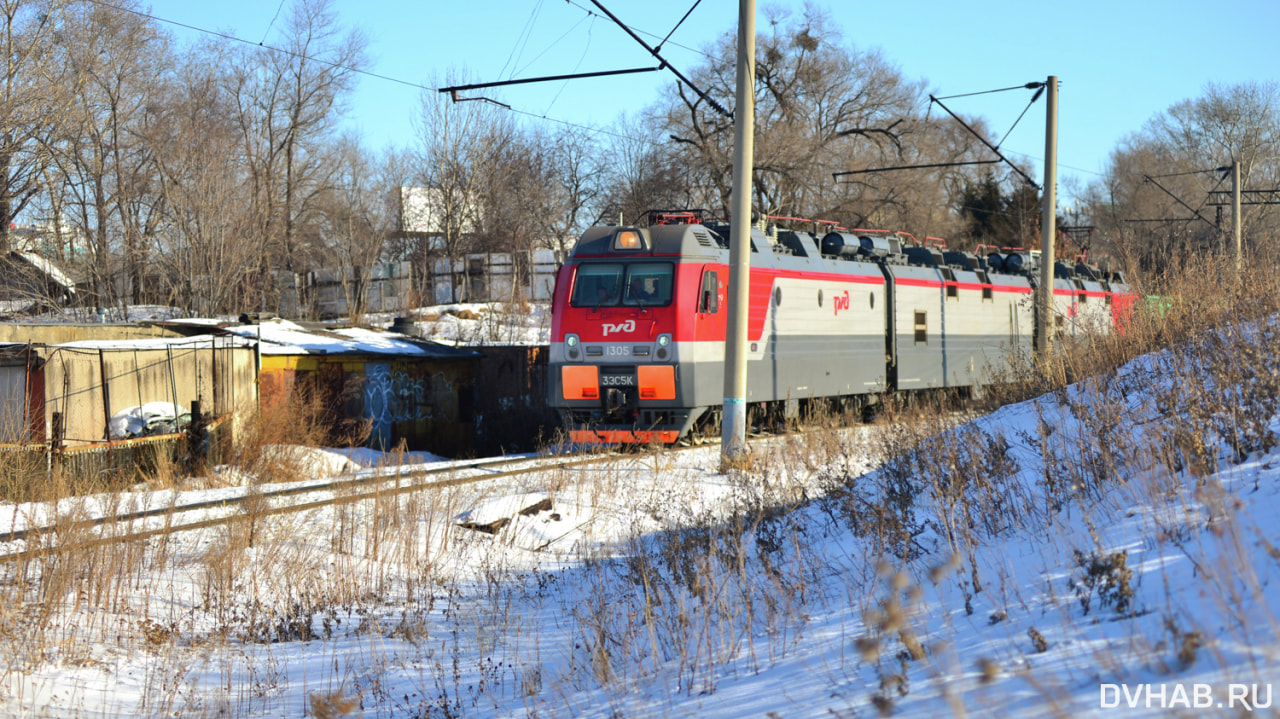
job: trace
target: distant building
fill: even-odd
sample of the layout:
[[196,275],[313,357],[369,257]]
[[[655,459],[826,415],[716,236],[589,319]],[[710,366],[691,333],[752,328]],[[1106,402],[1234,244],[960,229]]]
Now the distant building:
[[53,262],[34,252],[13,250],[0,257],[0,314],[11,314],[28,312],[42,308],[63,306],[74,303],[77,298],[76,284],[67,273]]
[[[421,235],[426,236],[443,234],[448,213],[443,192],[435,188],[403,186],[399,188],[400,230],[407,235]],[[475,233],[475,221],[483,217],[483,210],[475,201],[455,196],[452,210],[462,216],[454,219],[463,235]]]

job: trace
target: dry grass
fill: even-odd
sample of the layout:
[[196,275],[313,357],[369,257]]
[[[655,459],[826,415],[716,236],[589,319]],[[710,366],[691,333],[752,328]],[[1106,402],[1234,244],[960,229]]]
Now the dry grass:
[[[1239,278],[1215,258],[1195,258],[1138,288],[1140,295],[1156,295],[1138,306],[1121,331],[1059,344],[1051,358],[1017,363],[1007,380],[987,393],[988,408],[1051,394],[1057,403],[1039,403],[1036,430],[1011,438],[972,426],[955,429],[946,406],[918,400],[908,407],[887,407],[874,439],[882,470],[867,477],[831,462],[830,439],[818,435],[815,455],[827,457],[830,505],[855,535],[868,539],[882,561],[908,564],[928,559],[918,537],[938,535],[964,568],[955,578],[969,613],[976,595],[1004,587],[1004,572],[984,577],[979,551],[992,539],[1015,533],[1069,549],[1070,575],[1059,588],[1062,613],[1136,619],[1153,609],[1138,600],[1138,576],[1126,553],[1104,546],[1095,525],[1128,501],[1155,508],[1147,551],[1189,559],[1197,569],[1200,591],[1215,599],[1221,615],[1231,617],[1238,642],[1280,641],[1268,611],[1260,624],[1245,607],[1265,607],[1263,584],[1243,549],[1250,541],[1240,502],[1207,477],[1277,445],[1271,423],[1280,404],[1280,282],[1268,268],[1251,267]],[[1205,652],[1211,630],[1174,617],[1180,604],[1177,588],[1166,588],[1167,635],[1134,638],[1136,657],[1107,659],[1116,668],[1136,662],[1184,670]],[[880,661],[885,637],[911,627],[905,597],[891,592],[866,616],[871,631],[857,642],[868,660]],[[1043,469],[1038,487],[1028,487],[1015,480],[1022,467],[1011,446],[1030,448]],[[1202,558],[1206,541],[1229,549],[1227,566],[1214,566]],[[1046,652],[1054,646],[1033,626],[1029,651]],[[1071,516],[1088,527],[1088,536],[1076,547],[1069,528]],[[890,709],[898,697],[884,688],[872,698],[877,706]],[[911,661],[921,658],[910,636],[897,641]],[[1146,364],[1126,373],[1117,372],[1125,363],[1152,352]],[[1047,703],[1058,705],[1057,686],[1043,685]],[[1188,479],[1198,488],[1193,500],[1185,494]],[[1206,524],[1195,524],[1198,511],[1208,512]],[[943,695],[965,689],[942,686]],[[982,681],[991,682],[989,668],[982,670]],[[896,676],[888,666],[882,676]]]
[[[714,692],[717,676],[781,657],[821,602],[809,594],[812,572],[832,571],[826,559],[807,551],[798,511],[809,499],[795,479],[816,480],[827,490],[823,505],[871,550],[840,569],[861,605],[864,631],[852,644],[881,679],[870,703],[887,713],[911,691],[912,664],[922,663],[926,677],[949,675],[946,643],[931,638],[919,614],[925,592],[912,574],[927,574],[933,587],[947,581],[956,587],[969,614],[980,596],[1008,604],[1011,578],[981,557],[992,542],[1016,535],[1069,544],[1068,517],[1081,518],[1087,527],[1122,500],[1160,505],[1188,474],[1199,477],[1276,443],[1268,424],[1280,403],[1280,322],[1270,319],[1280,308],[1280,285],[1262,270],[1239,279],[1221,272],[1214,258],[1200,258],[1170,270],[1137,291],[1163,297],[1137,306],[1122,331],[1061,343],[1050,359],[1017,363],[1007,382],[986,393],[991,407],[1052,393],[1059,402],[1052,415],[1042,405],[1037,428],[1023,437],[961,424],[946,398],[926,395],[882,406],[869,443],[882,470],[867,476],[866,444],[841,426],[848,418],[816,405],[805,435],[782,437],[725,469],[737,501],[728,517],[694,516],[662,532],[638,534],[625,547],[626,562],[589,562],[591,587],[575,616],[580,650],[578,682],[630,692],[658,673],[672,672],[681,691]],[[1126,553],[1105,548],[1095,534],[1068,552],[1070,574],[1059,587],[1063,617],[1074,611],[1118,620],[1138,617],[1151,609],[1138,603],[1137,576]],[[1241,617],[1250,591],[1230,576],[1254,576],[1251,568],[1239,565],[1207,576],[1227,615]],[[1176,630],[1169,665],[1189,666],[1205,649],[1204,629]],[[1161,350],[1141,385],[1116,370],[1134,358]],[[1045,470],[1038,486],[1027,486],[1018,446],[1033,448]],[[1014,671],[987,657],[977,659],[979,685],[993,685]],[[1023,648],[1027,655],[1054,650],[1041,628],[1026,626]],[[1190,557],[1195,548],[1177,545],[1187,527],[1170,526],[1154,540]],[[963,712],[965,686],[943,683],[940,694]],[[1059,686],[1036,679],[1049,706],[1062,707]],[[1156,384],[1154,406],[1132,405],[1130,395]],[[1216,500],[1218,522],[1229,522],[1231,503]],[[1133,428],[1150,422],[1164,429],[1139,437]],[[992,612],[990,623],[1009,621],[1009,611]],[[1133,484],[1135,469],[1148,468],[1141,487]],[[924,535],[941,539],[942,558],[936,544],[919,542]],[[618,593],[620,578],[633,592]],[[1149,647],[1169,645],[1152,637]]]
[[358,446],[367,440],[370,429],[368,423],[338,420],[335,407],[342,399],[300,384],[285,397],[262,405],[243,419],[236,446],[228,463],[256,477],[263,483],[298,480],[307,477],[300,453],[279,450],[284,446]]
[[8,502],[19,503],[35,501],[44,501],[52,498],[50,483],[48,479],[46,453],[20,445],[7,445],[0,448],[0,499]]
[[1053,392],[1080,380],[1107,374],[1136,357],[1170,347],[1180,347],[1190,341],[1202,341],[1209,330],[1233,326],[1273,315],[1280,310],[1280,279],[1268,265],[1248,264],[1238,276],[1230,259],[1212,255],[1190,255],[1168,265],[1160,274],[1133,281],[1132,289],[1139,298],[1132,310],[1123,318],[1121,331],[1091,334],[1082,341],[1060,341],[1051,357],[1017,357],[1012,360],[1013,369],[988,393],[988,406],[1000,406]]

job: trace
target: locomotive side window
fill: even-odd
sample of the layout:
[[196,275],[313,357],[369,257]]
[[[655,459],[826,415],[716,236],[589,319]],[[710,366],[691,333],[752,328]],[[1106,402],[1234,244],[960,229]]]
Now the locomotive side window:
[[915,343],[927,343],[927,313],[922,311],[914,311],[914,339]]
[[719,308],[718,295],[719,283],[717,273],[713,270],[706,270],[703,274],[699,297],[698,313],[711,314],[717,313]]

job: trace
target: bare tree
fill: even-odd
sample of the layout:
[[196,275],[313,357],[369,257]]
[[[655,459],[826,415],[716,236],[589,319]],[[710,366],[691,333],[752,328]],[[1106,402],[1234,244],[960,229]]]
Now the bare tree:
[[484,209],[477,235],[476,249],[491,252],[527,252],[545,237],[551,215],[557,211],[555,190],[556,180],[552,149],[542,142],[537,134],[512,133],[510,138],[495,155],[482,173],[485,177],[481,203]]
[[[766,10],[768,31],[757,43],[755,102],[756,124],[753,204],[762,214],[793,214],[828,211],[850,188],[834,189],[831,173],[847,169],[859,159],[874,157],[877,164],[900,157],[913,128],[903,122],[912,116],[923,88],[907,81],[876,52],[859,52],[842,46],[840,34],[822,12],[810,6],[799,19],[776,7]],[[707,184],[715,190],[718,208],[728,208],[729,202],[733,126],[728,119],[708,112],[703,100],[680,87],[657,117],[690,165],[705,173]],[[733,97],[735,82],[735,42],[731,34],[726,34],[715,48],[708,64],[693,71],[694,80],[714,96]]]
[[151,111],[144,135],[163,181],[157,190],[165,213],[158,231],[157,251],[153,257],[160,274],[169,280],[173,302],[202,315],[241,310],[258,297],[247,296],[251,279],[246,273],[259,262],[260,244],[248,240],[262,227],[252,201],[252,189],[240,151],[243,140],[235,101],[218,69],[223,63],[225,48],[207,43],[186,54],[174,73],[174,81],[151,98]]
[[[1209,205],[1213,193],[1231,189],[1224,168],[1239,161],[1244,188],[1269,189],[1280,188],[1280,86],[1275,83],[1245,83],[1233,86],[1207,85],[1202,96],[1178,103],[1153,117],[1141,130],[1127,137],[1113,153],[1105,178],[1089,187],[1089,216],[1123,251],[1136,257],[1144,267],[1157,268],[1183,253],[1225,250],[1223,231],[1230,215]],[[1246,206],[1243,219],[1246,249],[1273,257],[1277,246],[1276,220],[1280,215],[1275,205]]]
[[292,273],[307,263],[302,259],[318,236],[314,226],[300,230],[317,220],[317,198],[329,187],[334,167],[323,158],[344,101],[354,86],[355,73],[364,62],[365,38],[357,31],[342,32],[328,0],[295,0],[285,27],[281,50],[253,49],[241,55],[228,79],[230,91],[235,98],[244,160],[248,168],[255,214],[260,222],[259,279],[263,302],[271,302],[270,273],[275,266]]
[[[501,158],[509,152],[516,130],[505,110],[489,102],[481,101],[454,102],[449,96],[426,90],[422,98],[422,110],[418,126],[419,140],[418,152],[419,182],[428,192],[429,217],[423,218],[421,223],[431,237],[416,248],[414,259],[425,268],[436,253],[450,261],[460,258],[473,246],[479,232],[485,225],[485,199]],[[457,84],[452,73],[442,85]]]
[[545,219],[544,235],[553,244],[549,247],[566,256],[577,236],[598,212],[597,205],[603,193],[601,183],[603,172],[599,145],[591,134],[578,128],[566,128],[544,141],[551,149],[551,172],[553,176],[550,186],[552,207]]
[[608,180],[602,179],[603,198],[597,220],[631,222],[648,209],[704,207],[715,210],[721,200],[719,188],[709,182],[703,168],[690,163],[690,158],[660,141],[660,127],[649,128],[639,120],[624,117],[614,124],[609,135],[609,145],[602,152]]
[[[110,6],[87,4],[73,6],[66,11],[61,36],[66,48],[65,58],[75,77],[79,78],[63,131],[52,146],[51,158],[57,170],[52,177],[70,197],[62,206],[86,240],[91,257],[84,271],[91,280],[98,305],[112,304],[123,278],[128,299],[141,303],[147,250],[159,218],[153,195],[156,178],[148,147],[139,134],[146,117],[146,99],[157,91],[167,59],[167,42],[153,23],[140,15]],[[121,259],[126,271],[120,278],[115,267]]]
[[12,222],[41,189],[42,178],[49,161],[49,148],[66,118],[72,92],[78,80],[62,60],[58,33],[63,22],[63,3],[56,0],[0,0],[0,41],[6,62],[0,74],[0,253],[9,251],[9,232]]
[[324,264],[341,268],[343,288],[350,314],[356,318],[367,310],[368,271],[388,253],[388,240],[395,236],[398,225],[398,204],[386,188],[402,186],[398,154],[390,151],[380,163],[351,138],[344,138],[332,158],[337,171],[332,179],[332,189],[322,195],[319,202],[326,251]]

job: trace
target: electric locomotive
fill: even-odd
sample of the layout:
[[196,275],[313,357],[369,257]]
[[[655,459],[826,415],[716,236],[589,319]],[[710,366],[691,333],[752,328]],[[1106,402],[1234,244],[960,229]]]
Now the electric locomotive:
[[[820,235],[761,223],[752,226],[747,349],[748,404],[772,406],[793,417],[802,401],[830,397],[851,403],[871,403],[884,393],[954,387],[977,391],[1009,368],[1012,357],[1030,352],[1035,325],[1032,292],[1038,279],[1035,253],[994,252],[984,257],[918,244],[910,234],[880,230],[834,230]],[[585,232],[557,276],[550,343],[548,398],[568,425],[570,441],[593,443],[670,443],[715,423],[723,398],[730,224],[704,219],[702,211],[649,211],[644,224],[592,227]],[[1114,324],[1129,289],[1119,273],[1061,263],[1055,267],[1055,311],[1059,333],[1081,334]]]

